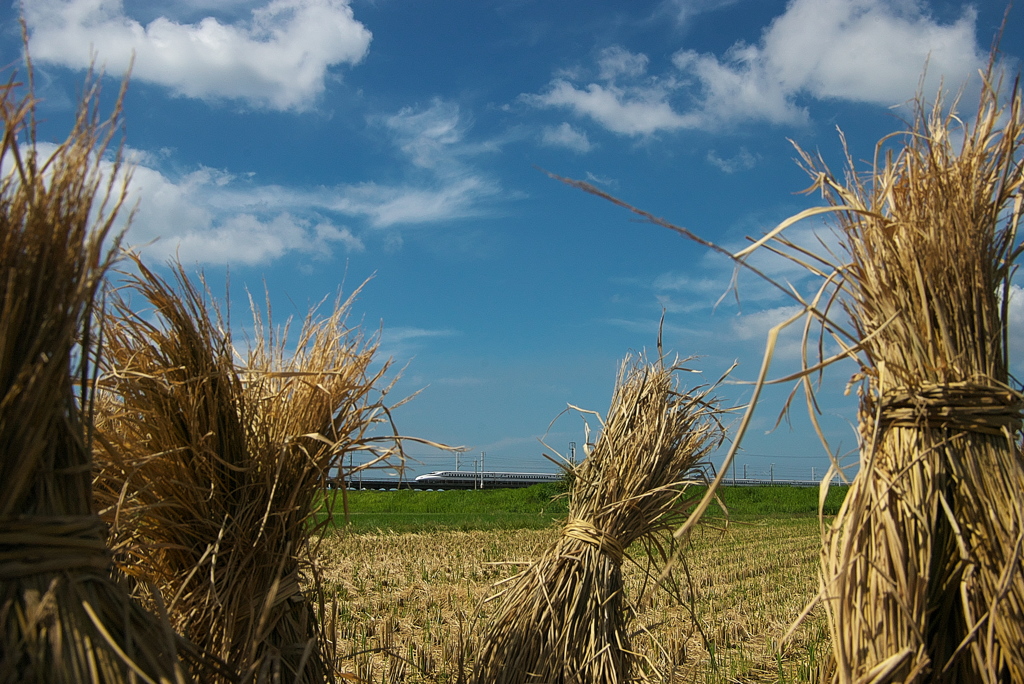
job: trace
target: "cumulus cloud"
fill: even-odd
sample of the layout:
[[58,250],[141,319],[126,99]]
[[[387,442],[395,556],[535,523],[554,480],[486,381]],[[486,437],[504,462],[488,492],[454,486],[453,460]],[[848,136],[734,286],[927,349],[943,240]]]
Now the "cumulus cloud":
[[283,110],[308,109],[324,89],[329,70],[341,64],[355,65],[367,54],[372,34],[355,18],[347,0],[274,0],[252,11],[247,20],[226,24],[211,16],[187,25],[161,15],[144,25],[126,13],[123,0],[35,0],[23,6],[29,31],[29,47],[35,61],[79,69],[88,68],[94,60],[110,74],[126,71],[134,55],[133,78],[165,86],[179,96],[208,100],[237,99],[256,107]]
[[[682,49],[673,56],[673,69],[661,75],[649,75],[647,56],[612,46],[598,56],[594,79],[586,79],[581,72],[561,72],[542,93],[523,95],[523,100],[538,107],[568,109],[622,135],[639,136],[684,129],[710,130],[753,120],[797,126],[808,121],[805,98],[843,100],[888,106],[903,103],[916,93],[923,68],[928,64],[925,92],[934,92],[941,80],[954,89],[973,75],[986,59],[975,38],[976,11],[969,6],[955,22],[940,25],[918,0],[791,0],[785,12],[765,28],[757,44],[737,43],[720,56]],[[680,3],[681,13],[691,5]]]
[[765,30],[758,45],[736,44],[722,57],[685,50],[674,55],[675,66],[684,74],[696,78],[703,88],[698,108],[707,127],[717,120],[734,121],[759,118],[773,123],[797,123],[806,119],[806,111],[795,102],[801,94],[820,99],[840,99],[886,106],[900,104],[915,95],[924,67],[928,66],[925,92],[934,91],[941,79],[954,88],[984,65],[985,56],[975,38],[976,11],[969,7],[953,24],[941,25],[927,15],[923,6],[916,1],[885,2],[881,0],[796,0]]
[[562,147],[580,153],[586,153],[593,149],[593,145],[589,140],[585,132],[577,129],[567,122],[563,122],[558,126],[547,126],[542,131],[541,143],[551,147]]

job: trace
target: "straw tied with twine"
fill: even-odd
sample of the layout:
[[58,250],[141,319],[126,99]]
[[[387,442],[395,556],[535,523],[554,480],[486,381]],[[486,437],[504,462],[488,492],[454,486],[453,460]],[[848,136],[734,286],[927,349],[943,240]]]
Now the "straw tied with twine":
[[5,581],[46,573],[89,569],[109,572],[112,565],[112,556],[106,544],[107,528],[99,516],[89,515],[57,516],[43,516],[23,515],[12,519],[0,520],[0,580]]
[[837,623],[848,627],[833,634],[841,682],[1020,681],[1024,636],[1024,607],[1020,596],[1022,533],[1019,500],[1022,458],[1015,440],[1024,422],[1024,395],[1013,389],[980,380],[924,384],[917,388],[895,387],[861,396],[861,431],[865,444],[861,472],[825,542],[825,602]]
[[44,156],[35,136],[36,98],[12,80],[0,86],[0,167],[7,170],[0,177],[0,448],[0,684],[20,682],[185,682],[178,656],[189,648],[177,640],[165,620],[147,612],[110,578],[111,559],[105,547],[106,529],[94,514],[90,436],[95,396],[90,380],[99,351],[94,327],[104,275],[114,258],[118,241],[113,229],[128,190],[114,136],[121,129],[119,120],[123,89],[106,121],[98,116],[99,88],[91,76],[85,83],[73,126],[66,140]]
[[980,682],[991,684],[1024,680],[1024,459],[1019,446],[1022,395],[1009,388],[1009,295],[1021,248],[1018,237],[1024,179],[1020,153],[1024,138],[1024,111],[1017,82],[1007,91],[999,81],[993,52],[973,120],[961,117],[938,96],[932,105],[916,99],[913,119],[904,135],[880,140],[869,174],[861,173],[848,154],[845,181],[841,183],[821,160],[802,152],[803,163],[835,215],[846,263],[834,264],[818,296],[834,281],[841,290],[836,298],[848,312],[854,330],[836,332],[858,346],[861,360],[860,470],[835,521],[824,533],[822,596],[829,620],[839,682]]
[[914,390],[902,388],[887,390],[877,402],[865,400],[865,414],[872,415],[879,428],[900,427],[937,429],[993,435],[1011,435],[1019,431],[1024,423],[1024,395],[1010,388],[970,382],[954,382],[945,384],[929,384]]
[[579,519],[569,519],[562,531],[562,537],[578,540],[591,545],[599,551],[609,557],[615,564],[620,565],[625,557],[626,551],[622,543],[615,537],[602,531],[587,520]]
[[584,461],[571,471],[569,517],[558,539],[522,573],[502,583],[505,587],[494,599],[502,601],[484,632],[470,682],[474,684],[631,682],[646,678],[653,665],[643,665],[632,647],[629,626],[632,615],[625,591],[621,566],[632,543],[639,542],[646,546],[641,555],[650,559],[668,556],[673,541],[669,532],[698,497],[687,497],[685,480],[705,464],[707,455],[721,444],[724,435],[715,401],[709,395],[714,386],[686,392],[678,390],[677,374],[688,370],[678,363],[666,364],[663,359],[650,363],[641,357],[624,360],[600,437]]

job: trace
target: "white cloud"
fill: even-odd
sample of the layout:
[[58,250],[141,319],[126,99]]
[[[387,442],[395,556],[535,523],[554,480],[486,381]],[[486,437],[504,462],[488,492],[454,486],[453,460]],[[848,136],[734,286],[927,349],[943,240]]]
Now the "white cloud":
[[388,343],[395,344],[417,339],[441,337],[449,337],[457,334],[457,332],[449,329],[429,329],[414,327],[393,327],[386,328],[382,334],[382,339]]
[[598,59],[599,75],[600,80],[613,80],[619,76],[636,77],[643,76],[646,72],[649,59],[646,55],[629,52],[620,46],[612,46],[602,50]]
[[313,226],[286,213],[282,213],[268,219],[263,219],[250,214],[240,214],[228,217],[203,231],[192,230],[178,237],[175,251],[184,262],[203,262],[251,264],[266,263],[293,251],[317,252],[317,245],[325,245],[329,241],[340,241],[350,248],[360,249],[363,245],[346,230],[323,224]]
[[758,160],[756,156],[752,154],[744,147],[731,157],[725,158],[721,157],[716,151],[710,150],[707,154],[707,160],[715,166],[725,173],[730,174],[743,170],[748,170],[754,168],[757,164]]
[[[715,302],[728,293],[729,285],[728,276],[723,277],[721,272],[702,276],[676,272],[662,273],[655,278],[651,286],[659,306],[670,312],[677,313],[686,313],[698,311],[709,311]],[[705,259],[704,264],[709,265]]]
[[[314,258],[330,258],[337,247],[349,253],[365,250],[364,237],[342,222],[346,218],[359,220],[371,229],[435,222],[483,213],[478,204],[499,191],[494,185],[470,175],[429,181],[423,186],[410,184],[390,186],[371,183],[313,188],[296,188],[259,184],[253,176],[204,167],[173,177],[158,169],[162,155],[127,149],[126,157],[131,160],[132,172],[124,218],[132,207],[136,208],[125,244],[159,260],[178,255],[183,262],[253,264],[266,263],[290,253],[306,254]],[[385,238],[386,247],[399,248],[402,237],[390,232]],[[52,155],[55,145],[39,144],[40,157]],[[112,172],[110,163],[102,163],[104,173]],[[3,173],[11,172],[7,162]]]
[[324,88],[329,69],[342,64],[356,65],[367,53],[372,34],[355,18],[347,0],[274,0],[252,11],[249,20],[226,24],[211,16],[188,25],[160,16],[144,26],[125,12],[123,0],[34,0],[23,5],[30,36],[29,48],[35,61],[80,69],[88,68],[94,60],[109,73],[125,72],[134,56],[133,78],[166,86],[178,95],[206,100],[237,99],[254,106],[282,110],[307,110]]
[[[329,258],[337,247],[349,252],[364,250],[367,231],[425,224],[483,215],[488,201],[502,193],[498,184],[478,172],[466,160],[491,147],[464,142],[467,125],[457,106],[435,99],[428,108],[406,108],[393,115],[372,120],[386,129],[399,152],[399,165],[407,168],[409,180],[391,184],[368,182],[315,187],[292,187],[260,183],[255,176],[204,167],[172,177],[159,170],[165,155],[129,150],[129,157],[135,165],[129,204],[139,203],[128,241],[152,255],[165,258],[178,252],[183,260],[212,263],[229,262],[248,264],[265,263],[291,252]],[[402,236],[392,230],[382,237],[385,250],[401,248]],[[344,225],[353,221],[361,230]]]
[[[796,125],[805,123],[809,116],[800,98],[837,99],[888,106],[900,104],[915,96],[926,62],[928,66],[925,95],[933,94],[941,81],[955,90],[985,64],[985,54],[975,39],[976,10],[968,7],[955,23],[939,24],[919,0],[794,0],[763,32],[757,44],[736,43],[721,56],[682,49],[673,56],[674,71],[658,76],[647,75],[648,57],[614,46],[603,51],[597,61],[596,82],[587,83],[581,70],[561,71],[541,94],[523,95],[523,100],[538,107],[567,108],[582,117],[589,117],[612,132],[630,136],[644,136],[684,129],[712,130],[749,121]],[[700,10],[707,2],[679,2],[680,14]]]
[[612,177],[604,176],[600,176],[589,171],[586,171],[586,180],[596,185],[606,186],[612,188],[617,188],[619,185],[619,181]]
[[428,223],[480,214],[479,201],[499,191],[483,181],[470,177],[428,188],[409,185],[392,186],[369,183],[309,189],[257,184],[250,178],[238,178],[222,172],[204,168],[174,179],[155,169],[137,165],[131,185],[131,197],[139,206],[128,241],[143,246],[157,240],[145,250],[167,256],[179,250],[184,260],[206,262],[263,263],[293,251],[330,257],[332,245],[351,251],[362,251],[365,243],[348,227],[337,224],[329,218],[333,213],[363,220],[372,228]]
[[795,101],[801,94],[820,99],[840,99],[888,106],[903,103],[915,94],[926,62],[929,70],[924,92],[934,92],[941,80],[954,89],[974,74],[986,59],[975,38],[976,11],[969,7],[956,22],[942,26],[929,16],[922,4],[913,0],[886,2],[880,0],[792,0],[785,13],[774,20],[756,46],[737,43],[721,58],[684,49],[673,58],[677,69],[701,83],[701,98],[698,109],[704,116],[706,128],[719,121],[765,120],[774,123],[799,123],[807,114]]
[[419,224],[481,215],[483,202],[501,193],[499,185],[481,173],[467,161],[477,155],[494,151],[496,144],[466,142],[466,136],[471,124],[458,105],[435,97],[427,107],[405,107],[394,115],[371,118],[371,123],[382,125],[392,137],[392,141],[422,173],[415,183],[386,185],[370,182],[338,188],[328,208],[347,214],[367,218],[373,227],[384,228],[396,225]]
[[916,0],[796,0],[767,30],[757,53],[766,70],[774,74],[789,92],[804,90],[819,98],[837,98],[886,105],[898,104],[913,95],[918,86],[922,71],[927,61],[929,81],[926,88],[934,90],[941,77],[954,87],[983,67],[987,55],[978,47],[975,36],[976,10],[968,6],[957,21],[948,25],[938,25],[927,13],[926,5]]
[[563,147],[579,153],[586,153],[593,149],[593,145],[589,140],[585,132],[577,129],[568,123],[564,122],[558,126],[547,126],[543,129],[541,141],[543,145],[554,147]]
[[387,358],[408,358],[412,356],[422,343],[426,340],[451,337],[459,335],[458,331],[447,329],[428,329],[415,327],[399,326],[397,327],[384,327],[381,331],[379,356]]
[[696,127],[697,120],[690,116],[681,115],[674,111],[668,100],[670,92],[668,88],[655,85],[623,88],[613,84],[604,85],[592,83],[581,89],[564,80],[555,79],[545,93],[524,98],[528,102],[537,106],[569,108],[577,115],[591,118],[612,132],[633,136],[648,135],[661,131]]
[[793,305],[770,308],[755,312],[739,314],[732,319],[730,329],[737,340],[764,340],[770,329],[802,311],[802,307]]
[[128,205],[138,207],[126,241],[152,256],[165,259],[177,254],[183,262],[252,264],[266,263],[293,251],[319,257],[330,257],[334,246],[340,246],[351,252],[364,250],[363,242],[346,227],[336,225],[328,219],[314,214],[297,202],[266,205],[260,201],[263,188],[251,186],[222,171],[203,168],[173,180],[150,166],[136,165],[133,171]]
[[667,0],[659,11],[667,11],[674,15],[678,24],[684,24],[694,17],[700,14],[717,10],[733,5],[740,0]]
[[691,112],[694,128],[711,129],[746,120],[763,120],[775,124],[804,124],[808,119],[806,110],[796,105],[793,100],[795,93],[784,88],[770,76],[764,73],[755,47],[739,45],[731,49],[723,61],[712,55],[700,55],[692,51],[681,51],[674,56],[673,63],[679,71],[693,78],[701,86],[697,90],[698,105]]
[[[338,225],[297,202],[266,205],[262,200],[266,188],[246,187],[245,182],[226,172],[203,167],[174,179],[151,166],[161,155],[129,149],[125,153],[131,175],[125,202],[114,230],[124,230],[130,215],[132,220],[124,237],[124,245],[161,261],[178,255],[183,262],[251,264],[265,263],[295,251],[317,258],[331,257],[333,247],[340,246],[350,252],[364,250],[363,242],[347,227]],[[58,147],[51,143],[39,143],[35,148],[41,160],[49,159]],[[100,161],[99,170],[105,182],[115,172],[110,161]],[[115,193],[123,186],[125,166],[121,166],[120,175],[112,183]],[[5,177],[13,171],[12,161],[5,159],[0,173]]]
[[452,160],[452,149],[458,144],[462,142],[467,125],[462,119],[459,105],[434,98],[428,108],[420,109],[406,106],[396,114],[383,118],[382,122],[394,135],[396,145],[405,152],[416,165],[425,168],[436,168]]
[[368,219],[371,225],[376,228],[427,223],[483,215],[482,201],[498,194],[500,190],[494,183],[473,174],[460,178],[451,178],[437,187],[419,187],[407,185],[383,185],[371,182],[350,186],[344,186],[314,194],[311,198],[315,204],[323,208]]

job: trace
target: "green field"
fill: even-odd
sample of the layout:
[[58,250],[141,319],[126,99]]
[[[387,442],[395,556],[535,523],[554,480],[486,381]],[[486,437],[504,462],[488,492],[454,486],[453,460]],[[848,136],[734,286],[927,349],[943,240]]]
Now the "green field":
[[[522,490],[486,492],[361,492],[354,499],[353,525],[326,536],[320,547],[320,570],[329,596],[338,601],[337,636],[345,674],[354,681],[390,684],[437,684],[463,681],[486,624],[498,604],[484,600],[498,591],[497,584],[518,573],[556,540],[560,530],[550,522],[538,529],[456,529],[462,527],[507,524],[518,518],[537,524],[539,509],[517,513],[493,510],[483,523],[467,511],[450,510],[460,502],[467,506],[543,500],[541,495]],[[785,645],[780,640],[815,594],[820,557],[820,528],[806,492],[782,493],[782,488],[764,488],[758,493],[724,490],[736,509],[776,508],[772,516],[732,516],[733,524],[720,525],[712,518],[696,529],[682,551],[687,564],[682,602],[659,590],[638,603],[633,623],[639,631],[634,647],[663,677],[665,684],[820,683],[829,681],[830,645],[822,607],[818,607]],[[643,555],[622,565],[627,593],[634,601],[644,593]],[[362,508],[399,509],[416,505],[420,511],[368,512]],[[787,515],[777,509],[796,507],[802,511]],[[543,506],[547,520],[555,509]],[[447,511],[431,513],[443,502]]]
[[[566,517],[568,513],[567,501],[556,485],[545,484],[521,489],[433,491],[404,490],[396,491],[351,491],[347,493],[349,511],[348,530],[352,532],[426,532],[444,530],[488,530],[543,529]],[[741,487],[725,486],[718,492],[732,520],[750,520],[776,517],[813,516],[818,512],[818,489],[785,486]],[[824,514],[835,515],[846,492],[846,487],[833,487],[826,502]],[[334,525],[346,527],[340,491],[334,494]],[[707,514],[715,518],[723,515],[721,507],[716,505]],[[694,496],[704,494],[703,486],[692,489]]]
[[[480,625],[485,624],[495,606],[483,600],[495,592],[495,584],[519,572],[558,537],[558,522],[568,515],[567,501],[553,484],[507,490],[348,492],[349,524],[342,517],[341,492],[334,492],[336,533],[326,535],[320,550],[321,569],[328,590],[339,600],[338,643],[345,654],[345,674],[362,681],[418,684],[464,681],[466,660],[479,646]],[[685,545],[687,588],[683,604],[658,591],[639,605],[634,623],[647,635],[636,640],[638,652],[671,682],[726,684],[734,682],[827,682],[830,646],[822,608],[818,607],[787,644],[779,640],[814,595],[820,555],[817,487],[726,487],[719,494],[734,524],[722,525],[722,508],[714,506]],[[637,598],[645,581],[640,562],[623,565],[627,594]],[[824,513],[834,516],[847,492],[845,487],[831,489]],[[702,487],[690,491],[696,497],[707,491]]]

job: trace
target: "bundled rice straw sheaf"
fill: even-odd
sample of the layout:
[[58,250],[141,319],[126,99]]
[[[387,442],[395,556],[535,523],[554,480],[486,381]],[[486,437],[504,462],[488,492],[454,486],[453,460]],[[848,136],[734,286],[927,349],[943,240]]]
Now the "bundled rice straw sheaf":
[[183,682],[175,637],[167,623],[148,613],[111,579],[106,526],[94,511],[89,440],[93,396],[89,382],[97,351],[93,328],[97,294],[117,244],[111,232],[126,191],[117,153],[111,169],[101,162],[118,127],[120,97],[109,119],[101,121],[98,112],[99,88],[89,79],[70,136],[45,159],[36,143],[32,94],[18,98],[19,83],[9,82],[0,88],[0,114],[3,118],[0,190],[0,682]]
[[471,680],[474,684],[507,684],[532,682],[554,684],[622,683],[642,680],[647,669],[631,647],[631,608],[623,586],[622,565],[633,542],[644,541],[653,549],[664,542],[658,534],[678,525],[679,516],[695,502],[686,493],[686,479],[695,477],[709,454],[724,440],[719,411],[707,388],[687,392],[678,389],[677,374],[686,370],[679,365],[628,357],[621,367],[610,407],[597,442],[584,461],[573,470],[568,519],[558,540],[495,598],[501,602],[482,637]]
[[836,208],[843,244],[850,258],[841,271],[841,296],[853,322],[862,365],[860,421],[861,467],[840,513],[826,537],[822,582],[841,682],[1024,682],[1024,462],[1016,445],[1021,427],[1022,394],[1010,386],[1008,371],[1008,299],[1019,248],[1017,234],[1022,198],[1021,146],[1024,130],[1019,88],[1014,84],[1007,107],[999,106],[1000,87],[989,68],[974,121],[963,122],[938,99],[930,109],[919,98],[915,119],[897,151],[880,157],[866,178],[850,167],[845,183],[835,179],[821,161],[803,154],[818,187]]
[[[807,389],[809,406],[815,406],[810,377],[838,358],[853,357],[862,365],[859,376],[860,469],[837,518],[824,533],[821,597],[828,611],[839,682],[1024,682],[1024,460],[1018,447],[1023,396],[1009,379],[1008,323],[1011,282],[1021,250],[1017,232],[1024,199],[1024,171],[1021,156],[1024,128],[1019,81],[1014,82],[1005,102],[994,55],[986,72],[976,115],[964,121],[939,96],[930,107],[919,95],[909,131],[882,139],[868,173],[859,172],[848,154],[846,180],[836,179],[822,160],[802,152],[803,163],[830,204],[795,215],[744,250],[728,255],[740,265],[756,271],[746,259],[757,249],[768,249],[794,260],[822,279],[819,291],[807,298],[790,290],[806,312],[805,343],[813,320],[841,347],[836,356],[809,361],[797,376]],[[828,213],[836,217],[845,260],[830,253],[817,254],[787,241],[784,229],[802,219]],[[578,181],[566,181],[723,253],[724,249]],[[765,379],[776,335],[799,315],[773,328],[753,403]],[[853,328],[840,324],[832,308],[845,308]],[[738,446],[751,411],[747,411],[733,446]],[[822,500],[835,468],[823,482]]]
[[[135,259],[136,273],[128,274],[104,326],[107,361],[99,383],[103,393],[97,424],[97,490],[110,523],[119,570],[133,579],[139,595],[163,599],[175,629],[224,664],[219,672],[204,671],[201,678],[252,681],[323,682],[335,679],[334,634],[314,563],[321,530],[330,523],[330,499],[324,495],[330,472],[348,452],[369,451],[366,461],[390,456],[397,447],[393,438],[382,438],[373,431],[381,421],[390,429],[390,412],[383,402],[389,387],[381,384],[390,364],[372,366],[377,342],[345,324],[352,300],[337,300],[331,313],[320,320],[311,312],[295,340],[275,329],[253,306],[256,329],[243,362],[234,348],[228,324],[210,302],[208,290],[193,284],[178,265],[173,287]],[[139,313],[143,303],[153,311]]]

